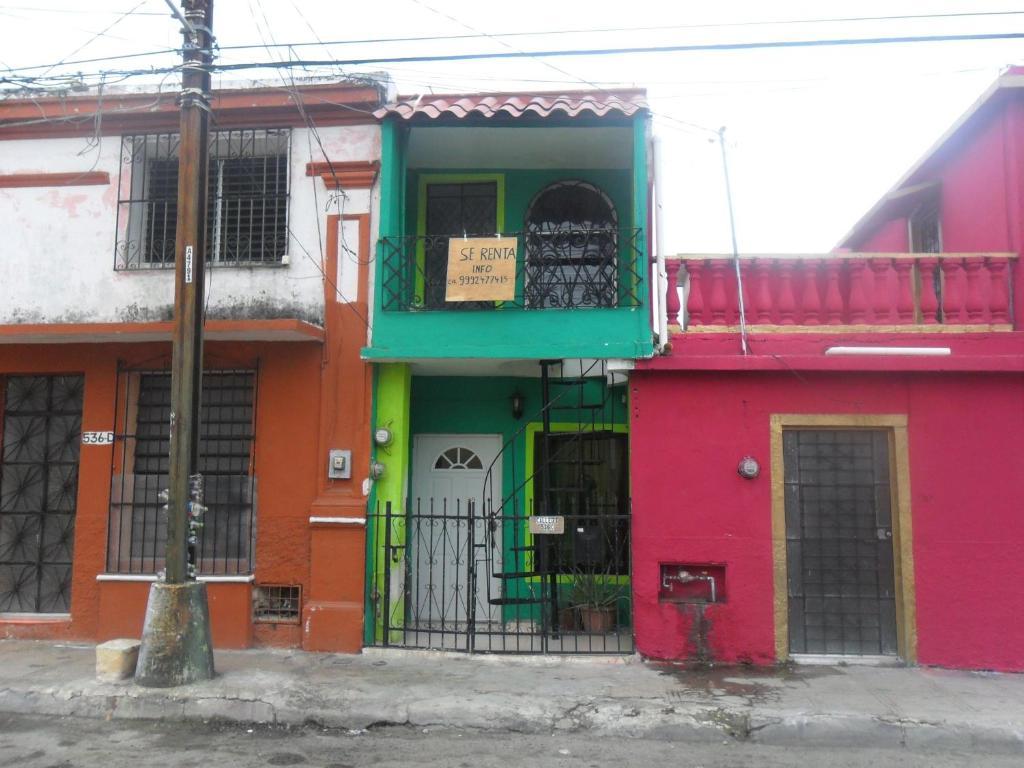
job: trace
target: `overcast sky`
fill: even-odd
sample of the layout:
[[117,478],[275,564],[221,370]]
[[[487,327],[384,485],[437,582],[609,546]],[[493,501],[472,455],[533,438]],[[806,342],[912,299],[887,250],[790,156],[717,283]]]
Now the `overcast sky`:
[[[663,139],[668,252],[726,251],[729,240],[719,149],[698,126],[727,129],[740,247],[744,252],[810,252],[828,250],[1007,66],[1024,60],[1024,40],[728,52],[683,53],[366,66],[345,71],[389,71],[403,93],[639,86],[648,88],[656,132]],[[215,0],[214,28],[220,46],[347,41],[399,37],[486,34],[474,39],[339,44],[288,49],[223,50],[219,60],[226,63],[285,58],[333,59],[516,50],[527,51],[728,42],[1024,31],[1024,3],[1007,0],[820,0],[816,2],[737,0],[715,2],[535,0],[502,3],[462,0],[375,0],[371,3],[317,0]],[[162,0],[0,0],[0,66],[14,68],[174,48],[180,44],[179,28]],[[156,66],[177,62],[175,54],[57,67],[48,73]],[[1016,15],[811,23],[806,20],[1020,10]],[[616,31],[501,37],[505,33],[596,29]],[[276,77],[267,71],[229,75],[222,81]],[[322,68],[295,75],[329,74]]]

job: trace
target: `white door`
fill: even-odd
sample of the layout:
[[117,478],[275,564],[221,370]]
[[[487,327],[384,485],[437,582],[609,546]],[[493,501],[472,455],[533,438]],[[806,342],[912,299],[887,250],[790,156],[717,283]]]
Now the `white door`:
[[[416,581],[409,593],[415,595],[413,618],[419,626],[435,627],[466,622],[471,596],[470,572],[473,567],[477,578],[475,620],[486,622],[490,611],[489,596],[500,597],[500,583],[492,575],[500,571],[501,553],[500,530],[493,530],[487,519],[487,510],[497,508],[502,499],[501,435],[449,435],[427,434],[414,437],[412,494],[409,501],[410,523],[407,541],[414,557],[412,578]],[[487,484],[488,500],[483,497],[488,469],[492,480]]]

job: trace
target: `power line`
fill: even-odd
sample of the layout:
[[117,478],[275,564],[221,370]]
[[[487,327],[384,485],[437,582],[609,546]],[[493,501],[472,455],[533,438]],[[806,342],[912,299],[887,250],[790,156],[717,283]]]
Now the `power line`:
[[[268,46],[261,44],[222,46],[221,50],[242,50],[272,47],[338,46],[343,45],[443,41],[491,38],[558,36],[580,34],[600,34],[692,29],[730,28],[756,26],[776,26],[831,23],[850,23],[872,21],[888,21],[1024,15],[1024,11],[994,11],[990,12],[971,12],[852,17],[754,21],[675,25],[611,27],[488,33],[476,31],[470,34],[413,36],[384,38],[368,38],[351,40],[281,43]],[[448,18],[472,31],[472,27],[444,13],[421,3],[417,3],[428,10]]]
[[72,56],[85,48],[97,39],[103,36],[126,18],[135,13],[141,6],[145,5],[148,0],[142,0],[127,11],[118,16],[113,22],[100,31],[93,34],[88,40],[58,62],[54,64],[44,71],[44,75],[53,69],[64,64]]
[[[641,32],[668,30],[730,28],[761,26],[807,25],[833,23],[851,23],[873,21],[900,21],[975,17],[979,18],[1024,15],[1024,11],[992,11],[988,12],[964,12],[804,19],[772,20],[676,25],[586,28],[494,33],[479,33],[452,35],[432,35],[344,40],[305,42],[248,44],[218,47],[220,51],[233,51],[280,47],[287,48],[298,48],[312,46],[341,46],[371,44],[446,41],[491,38],[524,37],[544,37],[581,34],[599,34]],[[165,53],[179,53],[179,49],[162,49],[153,51],[63,62],[67,66],[158,55]],[[21,72],[49,68],[50,63],[16,68]],[[22,9],[24,6],[1,6],[0,11],[10,8]],[[139,11],[136,15],[167,15]],[[60,9],[50,9],[56,12]]]
[[[595,49],[566,49],[522,52],[516,51],[348,59],[271,61],[213,65],[208,69],[212,72],[222,72],[264,69],[353,66],[372,64],[513,59],[553,57],[591,57],[615,55],[796,49],[948,42],[1011,40],[1024,38],[1024,32],[941,35],[922,35],[875,38],[848,38],[696,44],[664,46],[645,46]],[[130,77],[178,71],[179,66],[134,70],[109,70],[91,74],[90,77]],[[0,78],[0,84],[7,83],[22,85],[37,82],[48,78],[28,76],[19,77],[13,73]],[[73,76],[62,75],[49,78],[67,80]]]
[[[0,11],[7,11],[12,10],[42,13],[75,14],[95,16],[104,15],[119,15],[123,12],[117,11],[109,11],[89,9],[57,8],[30,6],[4,5],[0,7]],[[163,12],[151,12],[141,11],[134,14],[141,16],[161,16],[166,17],[170,14]]]

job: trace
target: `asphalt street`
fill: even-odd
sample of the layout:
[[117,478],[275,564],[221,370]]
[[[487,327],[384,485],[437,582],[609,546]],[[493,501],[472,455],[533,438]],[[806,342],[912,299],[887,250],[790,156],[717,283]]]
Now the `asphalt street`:
[[308,766],[312,768],[384,768],[416,766],[443,768],[495,768],[499,766],[527,766],[534,768],[660,767],[685,768],[779,768],[783,767],[846,768],[989,766],[996,768],[1021,766],[1020,756],[906,749],[785,747],[750,744],[729,739],[699,744],[649,739],[599,737],[587,732],[544,735],[427,728],[393,727],[353,731],[312,727],[290,728],[151,721],[115,721],[0,714],[0,768],[136,768],[140,766],[166,766],[170,768],[258,768],[262,766]]

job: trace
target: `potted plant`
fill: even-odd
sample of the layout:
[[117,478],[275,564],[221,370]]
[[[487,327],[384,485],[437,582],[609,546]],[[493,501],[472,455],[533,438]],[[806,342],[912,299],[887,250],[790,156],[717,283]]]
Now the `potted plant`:
[[573,574],[572,581],[571,602],[577,613],[581,627],[585,632],[604,633],[612,631],[616,622],[617,606],[620,590],[619,585],[610,582],[606,575],[593,572],[581,571]]

